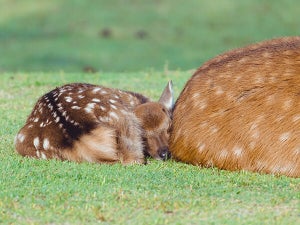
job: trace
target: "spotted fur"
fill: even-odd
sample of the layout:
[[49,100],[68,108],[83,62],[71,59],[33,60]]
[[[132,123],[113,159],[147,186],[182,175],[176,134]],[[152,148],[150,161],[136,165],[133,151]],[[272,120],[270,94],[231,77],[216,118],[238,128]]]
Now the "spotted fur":
[[170,151],[175,159],[196,165],[207,167],[212,166],[228,170],[244,170],[283,175],[300,178],[300,37],[289,37],[266,41],[243,48],[231,51],[221,55],[209,61],[199,68],[187,83],[184,89],[177,100],[173,114],[173,125],[170,140]]
[[[43,95],[37,102],[23,127],[18,133],[15,139],[15,145],[18,153],[25,156],[47,159],[56,159],[83,162],[111,163],[120,162],[124,164],[139,163],[145,163],[145,155],[149,155],[157,159],[165,159],[169,156],[168,145],[168,131],[171,121],[171,112],[173,105],[173,98],[172,83],[169,82],[158,102],[152,102],[146,97],[140,94],[96,85],[79,83],[69,84],[57,88]],[[152,140],[156,140],[154,144]],[[151,120],[150,124],[147,123]]]

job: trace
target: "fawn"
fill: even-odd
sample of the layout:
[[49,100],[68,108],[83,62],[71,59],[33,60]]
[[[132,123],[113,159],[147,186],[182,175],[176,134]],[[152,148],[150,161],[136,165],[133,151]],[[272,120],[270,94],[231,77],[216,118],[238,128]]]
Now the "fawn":
[[215,167],[228,170],[242,170],[294,177],[300,177],[300,37],[285,37],[266,41],[243,48],[231,51],[212,59],[201,66],[188,81],[176,102],[174,107],[172,124],[169,142],[169,146],[173,159],[205,167]]
[[37,102],[27,120],[25,125],[20,130],[15,139],[15,146],[18,153],[25,156],[47,159],[55,158],[53,159],[66,160],[80,162],[113,163],[120,162],[123,164],[131,164],[135,163],[142,164],[146,163],[146,156],[164,160],[170,157],[168,146],[169,129],[171,122],[171,113],[173,105],[173,93],[172,82],[169,81],[158,102],[152,102],[146,97],[140,94],[96,85],[79,83],[69,84],[57,88],[42,96]]

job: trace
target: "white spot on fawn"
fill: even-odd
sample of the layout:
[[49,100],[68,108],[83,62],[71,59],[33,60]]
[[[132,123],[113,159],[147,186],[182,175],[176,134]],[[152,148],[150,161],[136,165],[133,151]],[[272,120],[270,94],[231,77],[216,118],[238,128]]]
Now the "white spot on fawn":
[[96,104],[97,103],[88,103],[84,110],[88,113],[92,112],[92,111],[94,108]]
[[80,93],[84,92],[84,89],[80,88],[78,92],[76,93]]
[[85,98],[85,96],[81,95],[79,95],[78,98],[81,99]]
[[95,94],[96,93],[102,89],[99,87],[96,88],[94,88],[92,92],[93,93]]
[[102,106],[100,106],[100,109],[104,111],[106,111],[106,107]]
[[66,96],[65,99],[66,102],[72,102],[73,99],[69,96]]
[[103,90],[99,93],[103,94],[107,94],[107,91]]
[[88,108],[92,108],[93,109],[95,107],[96,103],[88,103],[87,106]]
[[78,106],[73,106],[70,108],[78,110],[82,108]]
[[41,153],[41,158],[43,159],[47,159],[46,155],[42,152]]
[[50,147],[49,139],[47,138],[45,138],[43,142],[43,146],[44,150],[48,150]]
[[38,149],[39,145],[39,139],[37,136],[35,139],[34,137],[33,143],[36,149]]
[[109,102],[113,104],[117,102],[116,100],[110,99]]
[[88,113],[91,113],[92,111],[92,109],[87,107],[88,108],[83,109]]
[[119,119],[118,115],[114,112],[110,112],[109,115],[110,117],[115,119],[118,120]]
[[99,121],[104,122],[109,122],[109,118],[107,117],[99,117],[99,119],[98,117]]
[[39,118],[35,118],[33,122],[38,122],[39,120]]
[[111,104],[111,108],[115,109],[116,111],[117,107],[116,106]]
[[91,100],[94,102],[100,102],[100,99],[94,98]]

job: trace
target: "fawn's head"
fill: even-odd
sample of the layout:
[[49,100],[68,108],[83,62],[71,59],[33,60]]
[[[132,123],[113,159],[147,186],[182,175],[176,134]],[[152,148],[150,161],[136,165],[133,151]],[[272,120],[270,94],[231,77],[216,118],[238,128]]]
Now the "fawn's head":
[[158,102],[148,102],[140,105],[135,109],[135,113],[141,122],[143,130],[143,134],[145,149],[145,154],[150,156],[156,159],[160,159],[165,160],[170,158],[170,154],[168,146],[169,133],[169,129],[171,125],[171,118],[172,110],[174,102],[173,97],[173,90],[172,83],[173,82],[169,81],[160,98]]

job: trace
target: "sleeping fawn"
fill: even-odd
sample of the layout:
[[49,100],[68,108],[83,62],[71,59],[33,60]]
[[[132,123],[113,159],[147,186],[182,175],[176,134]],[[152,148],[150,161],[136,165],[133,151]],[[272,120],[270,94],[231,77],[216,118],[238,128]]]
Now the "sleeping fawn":
[[267,41],[225,53],[207,62],[199,68],[186,84],[175,105],[173,113],[173,124],[171,130],[169,146],[172,155],[175,159],[204,167],[215,167],[228,170],[243,170],[295,177],[300,177],[300,37],[286,37]]
[[112,163],[120,162],[123,164],[130,164],[135,163],[142,164],[146,163],[145,156],[150,156],[156,159],[166,159],[170,156],[168,148],[168,139],[169,135],[168,131],[171,123],[171,113],[173,105],[173,95],[172,82],[170,81],[163,92],[158,102],[152,102],[146,97],[140,94],[96,85],[79,83],[69,84],[57,88],[42,96],[35,105],[25,124],[18,133],[15,139],[15,145],[18,153],[25,156],[47,159],[53,159],[67,160],[79,162]]

